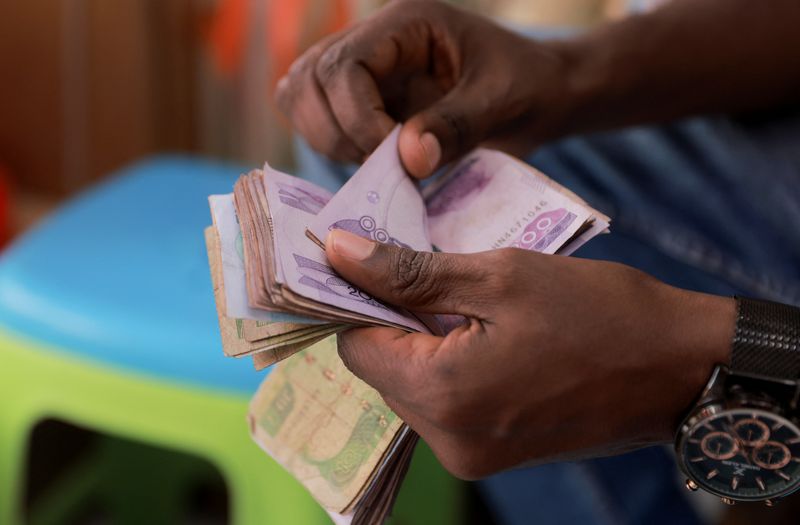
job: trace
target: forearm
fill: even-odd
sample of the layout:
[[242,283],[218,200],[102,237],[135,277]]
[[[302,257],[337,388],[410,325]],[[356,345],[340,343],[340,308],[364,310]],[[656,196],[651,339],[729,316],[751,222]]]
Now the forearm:
[[800,3],[795,0],[767,0],[760,2],[745,0],[676,0],[659,10],[607,25],[574,40],[553,44],[565,59],[567,75],[559,124],[553,134],[563,135],[643,123],[659,122],[696,114],[733,113],[756,110],[800,100],[800,31],[796,28],[800,18]]

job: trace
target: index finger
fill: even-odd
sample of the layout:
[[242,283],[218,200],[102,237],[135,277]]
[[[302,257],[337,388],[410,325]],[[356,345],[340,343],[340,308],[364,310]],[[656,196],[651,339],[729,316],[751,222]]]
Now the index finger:
[[[325,52],[317,63],[316,77],[328,100],[329,105],[339,124],[346,134],[359,148],[368,153],[372,152],[397,123],[387,114],[384,102],[373,74],[366,66],[367,57],[358,47],[368,45],[352,36],[335,44]],[[381,56],[373,60],[391,60],[391,57]]]
[[[399,73],[427,70],[429,59],[429,36],[427,26],[416,19],[406,20],[386,12],[371,23],[362,25],[330,46],[317,61],[316,77],[326,95],[330,106],[343,130],[358,147],[370,153],[397,124],[387,112],[378,82]],[[387,20],[390,15],[395,17]]]

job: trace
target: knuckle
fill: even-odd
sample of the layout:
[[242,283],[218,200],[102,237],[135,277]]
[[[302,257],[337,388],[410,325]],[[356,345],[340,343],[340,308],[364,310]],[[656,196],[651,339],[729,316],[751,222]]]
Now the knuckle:
[[302,57],[294,62],[284,78],[287,80],[286,85],[289,88],[293,91],[307,85],[310,78],[313,79],[313,77],[309,77],[308,73],[310,65],[314,62],[306,57]]
[[291,112],[294,88],[291,78],[287,76],[285,77],[278,83],[275,94],[275,101],[278,108],[289,117]]
[[305,71],[309,68],[309,65],[314,63],[316,58],[322,50],[314,46],[293,61],[288,70],[288,75],[294,77],[301,75]]
[[402,298],[413,298],[416,302],[427,303],[432,302],[438,295],[438,287],[435,277],[435,263],[434,254],[429,252],[419,252],[407,249],[400,249],[395,252],[394,268],[395,274],[391,280],[391,285],[393,293]]
[[463,151],[471,145],[472,129],[469,121],[464,114],[449,112],[451,111],[443,111],[439,113],[439,117],[443,123],[453,145],[459,151]]
[[346,59],[348,45],[344,42],[340,42],[331,46],[322,53],[316,63],[314,71],[317,81],[323,86],[330,85],[334,78],[339,74]]
[[287,78],[295,78],[299,76],[306,69],[309,62],[309,59],[307,55],[304,55],[294,60],[287,71]]
[[493,289],[503,296],[508,296],[513,294],[520,289],[520,277],[530,271],[531,263],[528,257],[529,254],[523,250],[512,248],[507,248],[493,251],[491,255],[497,259],[494,263],[496,268],[502,268],[504,271],[493,272],[487,276],[491,289]]

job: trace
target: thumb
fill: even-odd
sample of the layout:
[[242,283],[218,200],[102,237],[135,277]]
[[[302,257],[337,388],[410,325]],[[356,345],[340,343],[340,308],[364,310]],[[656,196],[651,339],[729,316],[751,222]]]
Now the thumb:
[[491,290],[490,282],[495,280],[490,262],[491,252],[466,255],[423,252],[375,242],[336,228],[330,232],[325,243],[327,258],[336,271],[348,281],[380,300],[421,313],[459,314],[475,318],[487,318],[487,289]]
[[424,178],[431,175],[436,169],[470,150],[483,138],[488,112],[483,110],[484,102],[483,97],[473,93],[461,84],[432,105],[408,119],[402,127],[398,141],[399,155],[404,166],[411,175],[417,178]]

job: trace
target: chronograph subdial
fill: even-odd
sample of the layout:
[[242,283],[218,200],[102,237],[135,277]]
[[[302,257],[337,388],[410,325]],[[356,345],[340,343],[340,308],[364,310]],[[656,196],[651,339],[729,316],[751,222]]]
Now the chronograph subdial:
[[726,460],[732,458],[738,454],[739,450],[738,444],[734,438],[729,433],[720,431],[715,431],[709,433],[703,437],[700,444],[702,452],[708,457],[715,460]]
[[770,429],[765,423],[756,418],[750,417],[751,418],[741,419],[734,424],[732,430],[741,443],[748,447],[757,447],[767,442],[770,437]]
[[782,443],[775,441],[768,441],[755,448],[752,454],[752,459],[755,464],[762,468],[770,470],[777,470],[783,468],[791,461],[792,457],[791,452],[787,446]]

